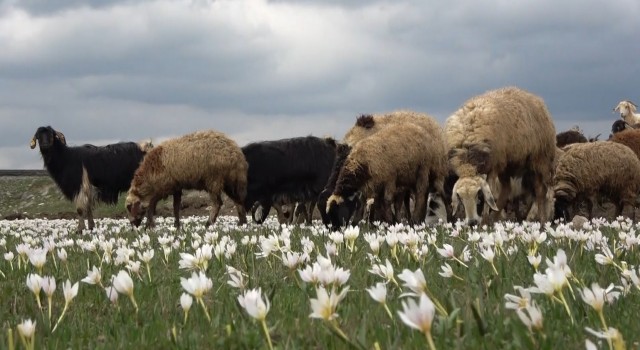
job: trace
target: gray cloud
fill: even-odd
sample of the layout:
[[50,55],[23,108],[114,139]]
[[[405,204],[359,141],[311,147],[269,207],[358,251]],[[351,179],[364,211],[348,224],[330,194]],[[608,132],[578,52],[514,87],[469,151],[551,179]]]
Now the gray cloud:
[[216,128],[236,138],[239,143],[308,134],[342,136],[357,114],[410,108],[431,113],[441,122],[466,99],[487,89],[516,84],[545,98],[559,130],[578,124],[589,134],[607,133],[615,117],[610,110],[621,99],[639,100],[635,81],[640,72],[640,46],[635,44],[640,27],[640,5],[635,1],[527,1],[523,2],[413,1],[375,2],[301,1],[47,1],[25,0],[0,2],[0,121],[3,127],[0,142],[0,167],[31,167],[39,162],[37,152],[19,151],[39,125],[50,125],[65,132],[70,143],[166,138],[202,128]]

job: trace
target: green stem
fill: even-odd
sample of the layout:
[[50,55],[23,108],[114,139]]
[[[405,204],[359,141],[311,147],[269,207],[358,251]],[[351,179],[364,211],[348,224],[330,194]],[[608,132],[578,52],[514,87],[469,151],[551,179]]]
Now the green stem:
[[150,268],[148,263],[145,263],[148,276],[149,280],[150,283],[151,281],[151,277]]
[[608,329],[608,327],[604,318],[603,312],[604,311],[600,310],[598,311],[598,315],[603,326],[603,328],[606,332]]
[[562,290],[559,291],[560,297],[567,313],[570,317],[572,324],[574,324],[574,320],[571,313],[565,298],[563,292],[562,294]]
[[138,306],[135,300],[133,293],[132,292],[129,296],[130,300],[132,303],[135,309],[136,315],[138,312]]
[[13,336],[13,331],[10,327],[8,330],[7,328],[7,335],[8,349],[11,350],[15,350],[15,346]]
[[270,350],[273,350],[273,347],[269,332],[267,327],[266,322],[263,318],[261,321],[262,328],[264,332],[267,339],[268,345]]
[[207,318],[207,319],[211,324],[211,319],[206,306],[203,301],[202,298],[197,298],[197,299],[199,303],[203,309]]
[[392,321],[393,320],[394,320],[393,316],[391,312],[386,303],[383,303],[384,308],[386,312]]
[[429,345],[430,350],[436,350],[435,344],[434,344],[432,336],[430,332],[430,331],[425,333],[426,335],[427,340]]
[[57,321],[55,326],[54,327],[52,331],[52,333],[55,332],[55,331],[60,323],[67,310],[68,306],[68,303],[65,303],[65,305],[63,309],[63,311]]
[[52,310],[51,312],[52,306],[52,296],[48,296],[48,314],[49,326],[51,326],[51,316]]

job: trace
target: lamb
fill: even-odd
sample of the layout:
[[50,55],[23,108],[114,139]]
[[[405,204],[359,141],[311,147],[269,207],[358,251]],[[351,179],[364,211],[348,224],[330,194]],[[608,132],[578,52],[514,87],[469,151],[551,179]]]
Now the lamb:
[[596,197],[603,196],[611,200],[616,208],[615,217],[621,215],[626,204],[635,208],[637,196],[640,192],[640,160],[629,147],[610,141],[600,141],[591,143],[575,144],[564,149],[564,153],[559,159],[555,171],[554,191],[555,195],[557,216],[572,217],[575,213],[568,213],[569,207],[575,207],[577,202],[586,199],[589,218],[592,219],[592,208]]
[[[490,91],[466,101],[463,106],[447,119],[445,129],[450,164],[459,178],[454,185],[452,199],[452,208],[455,213],[461,201],[464,207],[466,224],[475,225],[482,222],[477,209],[477,201],[485,202],[494,210],[500,212],[506,205],[511,193],[511,177],[522,177],[523,184],[528,184],[526,190],[533,193],[538,207],[538,220],[545,223],[548,211],[546,198],[554,167],[556,135],[553,122],[542,99],[524,90],[513,87],[509,87]],[[489,183],[497,178],[501,186],[497,202],[494,198]]]
[[248,165],[238,145],[222,133],[211,130],[199,131],[163,142],[148,153],[134,175],[125,203],[132,225],[139,226],[145,213],[147,218],[146,227],[154,227],[155,209],[158,201],[170,195],[173,195],[174,227],[180,228],[179,215],[182,189],[204,190],[208,192],[213,203],[207,225],[215,224],[222,202],[221,193],[224,192],[236,205],[240,225],[246,224],[246,212],[244,205],[247,189],[247,175]]
[[411,190],[415,196],[415,208],[412,218],[414,222],[421,222],[425,219],[427,194],[429,188],[438,193],[444,193],[443,185],[447,169],[446,156],[444,150],[444,144],[439,126],[427,132],[423,129],[411,123],[404,123],[381,129],[376,133],[357,142],[350,151],[339,173],[334,191],[327,201],[327,212],[331,212],[333,205],[340,205],[347,198],[352,199],[361,189],[366,199],[374,198],[382,208],[381,212],[385,221],[389,222],[393,221],[390,207],[398,188],[402,187]]
[[621,119],[631,125],[640,124],[640,114],[635,113],[637,106],[632,102],[628,100],[622,100],[613,110],[614,112],[619,110]]
[[81,232],[86,228],[84,220],[87,219],[89,231],[95,227],[93,216],[93,208],[96,201],[111,204],[117,203],[119,194],[128,190],[135,171],[148,149],[147,144],[139,144],[132,142],[125,142],[101,146],[87,145],[71,147],[67,145],[64,134],[55,130],[50,126],[38,128],[31,141],[30,148],[34,149],[38,143],[45,166],[48,172],[67,199],[74,202],[78,216],[78,231]]

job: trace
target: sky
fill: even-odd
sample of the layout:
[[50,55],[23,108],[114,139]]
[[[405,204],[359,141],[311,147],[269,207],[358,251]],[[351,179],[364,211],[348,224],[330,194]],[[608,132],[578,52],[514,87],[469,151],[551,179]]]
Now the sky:
[[518,86],[544,98],[559,133],[577,124],[587,135],[608,137],[612,123],[619,117],[612,110],[620,100],[640,101],[640,0],[482,0],[355,1],[341,0],[233,0],[151,1],[117,0],[0,0],[0,169],[43,169],[40,153],[29,148],[29,142],[38,127],[49,125],[65,134],[68,145],[97,144],[151,139],[154,143],[205,128],[224,132],[241,146],[251,142],[310,135],[342,138],[358,115],[410,109],[430,114],[441,124],[470,97],[502,86]]

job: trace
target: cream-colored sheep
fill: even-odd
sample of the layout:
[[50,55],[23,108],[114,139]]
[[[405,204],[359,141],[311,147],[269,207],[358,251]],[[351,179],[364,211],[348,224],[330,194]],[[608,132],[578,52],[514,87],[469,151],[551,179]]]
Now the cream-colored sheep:
[[[485,201],[493,210],[500,211],[504,208],[511,194],[511,177],[522,177],[524,182],[532,185],[527,190],[532,192],[539,209],[537,218],[542,222],[547,221],[547,191],[552,178],[554,165],[556,136],[554,124],[542,99],[537,96],[518,88],[510,87],[490,91],[466,101],[463,106],[446,120],[445,133],[451,166],[459,177],[453,188],[452,205],[454,214],[461,201],[464,207],[466,222],[473,225],[482,221],[477,209],[478,202]],[[501,189],[496,203],[487,179],[494,182],[496,178],[500,181]]]
[[235,142],[218,131],[199,131],[166,141],[149,151],[134,175],[125,203],[132,223],[136,226],[140,224],[146,211],[147,220],[146,227],[154,226],[153,218],[158,201],[172,194],[176,228],[180,226],[179,214],[182,189],[206,190],[214,202],[207,225],[215,223],[222,203],[221,193],[224,191],[236,204],[240,225],[246,223],[246,214],[243,204],[247,189],[247,173],[248,165],[241,150]]
[[621,119],[628,123],[628,124],[633,125],[640,123],[640,114],[635,113],[637,106],[632,102],[627,100],[623,100],[612,110],[619,112]]
[[[555,170],[554,189],[557,211],[566,212],[570,206],[574,206],[579,201],[586,199],[589,217],[592,218],[592,211],[593,203],[599,198],[604,198],[613,202],[616,207],[616,216],[620,216],[626,204],[635,208],[637,196],[640,192],[640,161],[634,152],[627,146],[609,141],[598,141],[589,143],[573,144],[563,149],[564,153],[559,159]],[[576,214],[575,212],[564,216],[569,218]]]

